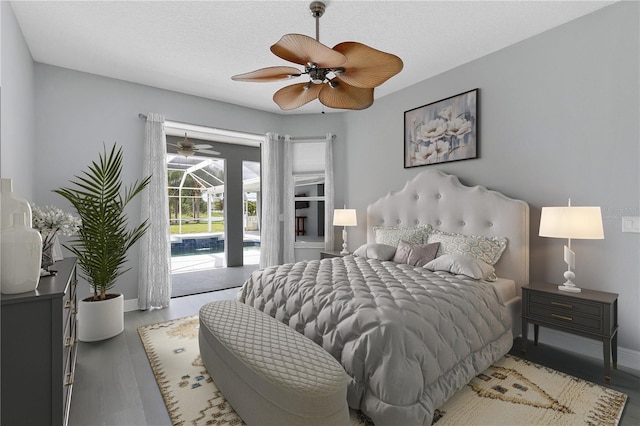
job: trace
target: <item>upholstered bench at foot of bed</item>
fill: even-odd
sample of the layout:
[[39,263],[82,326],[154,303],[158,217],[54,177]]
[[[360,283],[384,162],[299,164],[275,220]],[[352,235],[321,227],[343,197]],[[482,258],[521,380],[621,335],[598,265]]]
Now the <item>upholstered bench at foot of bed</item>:
[[349,425],[349,412],[346,395],[350,378],[337,360],[311,340],[268,315],[242,303],[231,301],[218,301],[204,305],[200,310],[199,342],[202,359],[214,382],[237,413],[249,425]]

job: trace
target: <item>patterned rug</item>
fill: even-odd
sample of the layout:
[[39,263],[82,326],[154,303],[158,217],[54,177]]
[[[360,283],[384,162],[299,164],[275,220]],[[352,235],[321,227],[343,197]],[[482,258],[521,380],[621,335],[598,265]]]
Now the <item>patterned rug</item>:
[[[624,394],[518,358],[506,355],[460,390],[435,413],[434,422],[437,426],[484,425],[618,425],[627,398]],[[139,327],[138,330],[173,424],[178,425],[244,425],[242,421],[226,401],[209,376],[200,358],[198,342],[198,316],[183,318]],[[371,425],[370,421],[362,414],[352,410],[351,415],[352,425]]]

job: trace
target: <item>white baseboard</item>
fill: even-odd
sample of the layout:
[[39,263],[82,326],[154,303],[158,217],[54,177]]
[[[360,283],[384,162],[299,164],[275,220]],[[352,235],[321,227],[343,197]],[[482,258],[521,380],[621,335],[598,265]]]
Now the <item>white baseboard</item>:
[[126,299],[124,302],[124,312],[128,312],[132,311],[139,310],[138,304],[138,300],[137,298],[135,299]]
[[[541,327],[539,335],[539,342],[560,348],[564,350],[580,354],[601,360],[604,360],[603,344],[599,341],[555,330]],[[618,365],[640,371],[640,352],[618,346]],[[530,324],[529,339],[533,339],[533,325]]]

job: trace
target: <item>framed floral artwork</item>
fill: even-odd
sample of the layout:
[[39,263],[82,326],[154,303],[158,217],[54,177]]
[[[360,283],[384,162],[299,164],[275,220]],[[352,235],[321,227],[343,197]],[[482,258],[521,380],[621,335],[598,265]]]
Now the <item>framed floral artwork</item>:
[[477,158],[478,154],[477,117],[477,110],[478,88],[404,112],[404,164],[405,168]]

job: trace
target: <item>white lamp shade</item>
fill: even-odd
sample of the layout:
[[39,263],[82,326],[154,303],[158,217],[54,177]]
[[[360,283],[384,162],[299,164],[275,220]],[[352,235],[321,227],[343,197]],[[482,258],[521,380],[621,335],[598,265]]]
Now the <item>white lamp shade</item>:
[[333,226],[357,226],[356,209],[335,209],[334,213]]
[[580,207],[569,206],[565,207],[543,207],[541,213],[539,236],[546,237],[581,239],[604,239],[603,227],[600,207]]

